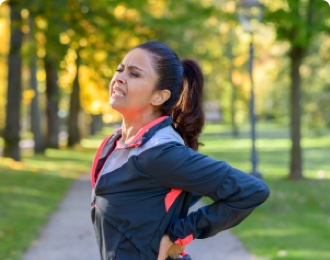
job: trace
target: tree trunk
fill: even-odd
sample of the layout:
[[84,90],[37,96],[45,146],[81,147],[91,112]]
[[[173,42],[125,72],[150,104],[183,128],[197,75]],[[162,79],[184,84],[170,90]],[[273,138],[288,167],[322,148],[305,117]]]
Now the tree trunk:
[[80,60],[79,49],[77,52],[76,66],[77,70],[76,71],[76,75],[73,84],[70,100],[70,109],[69,113],[68,130],[68,147],[72,147],[73,146],[80,143],[81,136],[80,134],[78,120],[79,122],[80,102],[80,95],[79,74]]
[[90,127],[90,134],[93,135],[94,135],[103,128],[104,124],[102,116],[103,118],[103,115],[101,114],[93,114],[91,115],[92,119]]
[[8,59],[8,86],[7,95],[6,114],[4,134],[4,140],[5,144],[3,156],[12,158],[17,161],[21,161],[21,156],[19,144],[20,138],[20,121],[21,99],[22,95],[21,82],[21,70],[22,60],[20,51],[21,49],[23,34],[21,28],[22,20],[19,8],[17,7],[18,3],[15,1],[9,1],[10,9],[11,28],[10,47]]
[[46,110],[47,118],[47,147],[54,148],[59,148],[59,124],[60,122],[58,114],[59,102],[59,92],[57,70],[57,63],[54,59],[50,59],[47,55],[44,60],[45,64],[46,78],[46,86],[47,106]]
[[299,180],[303,178],[302,167],[302,154],[300,141],[301,139],[301,82],[300,67],[302,63],[306,50],[301,47],[291,47],[290,54],[289,53],[291,64],[290,72],[291,82],[291,139],[292,143],[291,150],[290,172],[288,178],[292,180]]
[[[41,118],[41,112],[39,106],[39,93],[37,87],[37,79],[36,75],[37,71],[36,64],[36,51],[35,47],[31,48],[30,63],[30,80],[31,88],[35,94],[32,100],[30,108],[31,110],[31,130],[33,134],[34,138],[34,149],[35,153],[39,154],[43,154],[45,151],[45,142],[41,126],[42,121]],[[30,20],[30,29],[29,40],[33,42],[32,46],[35,46],[34,35],[33,36],[34,21],[33,16]]]

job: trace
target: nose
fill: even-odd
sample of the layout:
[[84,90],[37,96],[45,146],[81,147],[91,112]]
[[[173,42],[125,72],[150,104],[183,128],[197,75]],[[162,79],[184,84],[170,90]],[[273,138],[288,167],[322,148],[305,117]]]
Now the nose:
[[125,83],[125,80],[126,82],[124,75],[123,75],[124,73],[123,72],[119,73],[118,72],[114,75],[113,80],[114,82]]

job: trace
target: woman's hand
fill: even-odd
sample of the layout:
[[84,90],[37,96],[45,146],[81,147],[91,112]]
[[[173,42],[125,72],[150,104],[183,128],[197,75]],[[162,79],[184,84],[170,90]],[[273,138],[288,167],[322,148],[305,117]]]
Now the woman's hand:
[[159,253],[157,260],[164,260],[168,257],[172,257],[170,258],[175,259],[179,258],[182,252],[185,248],[185,246],[181,245],[174,244],[170,239],[168,235],[164,235],[162,239],[161,238]]

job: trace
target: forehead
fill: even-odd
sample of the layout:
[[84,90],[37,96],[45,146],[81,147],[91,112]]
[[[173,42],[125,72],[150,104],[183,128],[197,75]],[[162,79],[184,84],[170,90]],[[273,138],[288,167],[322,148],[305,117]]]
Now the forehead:
[[122,65],[126,66],[127,67],[134,66],[138,67],[143,70],[153,70],[153,68],[152,55],[146,50],[138,48],[134,48],[136,49],[131,50],[125,57],[122,63]]

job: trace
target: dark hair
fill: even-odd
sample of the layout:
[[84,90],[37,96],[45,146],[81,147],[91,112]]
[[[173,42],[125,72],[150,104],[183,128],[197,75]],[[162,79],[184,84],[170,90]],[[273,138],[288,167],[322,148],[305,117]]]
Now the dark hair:
[[203,108],[203,90],[204,80],[202,71],[199,65],[194,61],[190,59],[186,59],[180,60],[176,53],[166,45],[162,43],[154,41],[150,41],[134,47],[146,50],[152,55],[154,68],[159,77],[155,88],[159,90],[168,89],[171,93],[171,97],[163,104],[159,108],[162,115],[171,115],[173,119],[173,127],[182,137],[186,145],[195,150],[198,150],[198,146],[202,144],[198,140],[199,136],[202,131],[205,122],[205,118]]

